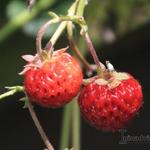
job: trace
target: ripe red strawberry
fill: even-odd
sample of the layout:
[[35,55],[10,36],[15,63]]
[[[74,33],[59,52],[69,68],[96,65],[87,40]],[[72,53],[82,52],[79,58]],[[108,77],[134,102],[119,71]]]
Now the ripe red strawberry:
[[110,74],[111,76],[105,79],[95,77],[91,82],[86,85],[85,86],[80,94],[78,102],[79,102],[80,107],[82,114],[86,121],[90,123],[93,126],[104,131],[111,131],[113,132],[125,127],[126,127],[129,122],[137,113],[142,104],[142,92],[141,87],[137,80],[135,79],[130,75],[126,73],[118,73],[114,71]]
[[[30,100],[40,105],[45,107],[58,108],[71,101],[74,96],[76,96],[79,90],[82,83],[82,71],[79,64],[78,63],[72,56],[65,52],[64,53],[65,49],[54,51],[51,57],[47,58],[42,61],[41,60],[38,55],[34,56],[28,55],[23,56],[23,58],[29,62],[22,73],[23,75],[24,73],[24,82],[26,93]],[[47,56],[49,55],[44,55]]]

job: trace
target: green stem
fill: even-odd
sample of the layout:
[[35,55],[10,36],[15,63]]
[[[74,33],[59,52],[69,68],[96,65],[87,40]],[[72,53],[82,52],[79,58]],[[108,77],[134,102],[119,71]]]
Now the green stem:
[[75,98],[73,101],[72,117],[72,144],[73,148],[78,149],[76,150],[80,150],[80,112],[79,107],[77,103],[77,99]]
[[49,42],[51,42],[53,46],[54,46],[54,45],[62,33],[66,27],[67,22],[62,22],[59,26],[56,31],[53,35]]
[[32,10],[30,14],[27,10],[25,10],[20,13],[6,24],[3,28],[0,29],[0,43],[4,41],[7,37],[19,28],[28,22],[36,16],[43,10],[51,6],[54,2],[54,0],[39,0]]
[[74,15],[70,16],[61,16],[59,17],[60,21],[71,21],[78,24],[81,28],[83,31],[83,32],[87,32],[88,29],[85,21],[83,17],[81,16]]
[[[72,120],[73,118],[72,123],[72,144],[73,144],[72,146],[78,150],[80,149],[80,115],[79,108],[77,104],[77,101],[74,100],[72,103],[65,107],[63,117],[63,122],[61,138],[61,145],[60,150],[62,150],[67,147],[68,147],[69,141],[69,135],[71,116],[71,108],[72,110]],[[83,14],[84,7],[80,7],[80,9],[78,8],[81,4],[81,1],[84,2],[82,1],[86,2],[83,0],[80,1],[76,0],[71,7],[68,12],[68,14],[69,16],[74,15],[76,9],[78,13],[76,14],[82,16]],[[72,37],[72,31],[70,31],[70,37]],[[74,42],[75,46],[77,45]],[[69,36],[68,37],[69,39]]]
[[16,86],[12,87],[5,87],[7,88],[11,91],[9,91],[0,95],[0,100],[1,100],[9,96],[11,96],[19,92],[24,92],[24,87],[20,86]]
[[71,103],[67,105],[66,105],[63,111],[62,126],[61,133],[60,146],[60,150],[62,150],[68,147],[69,143],[69,139],[70,131],[71,127],[70,129],[71,125],[71,117],[72,107],[72,103]]
[[66,21],[71,21],[76,23],[81,26],[82,31],[85,32],[87,31],[87,26],[84,19],[81,17],[74,15],[64,16],[60,16],[60,17],[55,14],[52,12],[48,13],[52,16],[53,16],[53,19],[50,20],[43,25],[40,29],[37,36],[36,40],[36,44],[37,52],[39,55],[39,57],[42,52],[42,38],[47,28],[52,24],[62,22],[58,28],[57,29],[53,36],[50,40],[46,45],[48,45],[51,41],[52,45],[55,44],[55,43],[65,28],[66,26]]
[[[67,23],[67,21],[65,21],[61,22],[61,23],[51,38],[48,42],[47,44],[50,43],[54,46],[56,42],[66,27]],[[76,0],[70,7],[68,10],[68,15],[73,15],[75,12],[76,7],[77,3]]]
[[[85,7],[81,7],[79,10],[78,8],[78,6],[80,6],[80,2],[83,6],[83,1],[82,3],[78,0],[76,0],[71,6],[68,10],[68,16],[63,16],[59,17],[59,16],[52,12],[49,12],[49,16],[50,14],[54,19],[52,20],[58,20],[55,22],[61,22],[61,23],[57,29],[56,31],[51,38],[47,43],[46,45],[50,45],[48,44],[50,43],[54,46],[56,42],[66,27],[66,26],[68,22],[68,21],[72,21],[76,23],[81,26],[82,31],[86,32],[87,31],[87,27],[85,22],[83,18],[81,17],[83,16],[74,15],[76,10],[77,10],[78,9],[78,11],[77,12],[81,9],[83,9],[82,11],[83,13],[84,8]],[[47,21],[50,22],[47,24],[49,24],[45,29],[41,26],[41,31],[38,31],[41,33],[39,34],[41,38],[43,37],[40,35],[43,35],[46,29],[52,22],[51,21]],[[38,49],[42,47],[41,46],[40,44],[42,39],[40,39],[39,40],[37,35],[37,37],[37,42],[38,40],[37,44]],[[45,26],[46,26],[46,24],[42,25]],[[79,14],[81,15],[81,11]],[[82,1],[84,0],[80,0]]]
[[[71,110],[72,108],[71,104],[66,106],[64,110],[63,117],[62,130],[61,137],[60,150],[64,149],[64,148],[68,147],[69,141],[70,126],[71,118],[71,112],[72,112],[72,114],[75,119],[73,120],[72,129],[73,129],[72,140],[73,146],[77,148],[79,150],[80,148],[80,124],[79,109],[77,103],[73,103],[73,112]],[[77,0],[76,0],[70,8],[68,12],[68,15],[70,16],[63,16],[59,17],[59,21],[58,22],[62,21],[58,28],[48,43],[50,43],[51,42],[53,46],[55,44],[57,40],[60,36],[64,29],[65,29],[67,21],[72,21],[80,25],[86,33],[87,28],[86,23],[85,23],[83,18],[81,17],[83,13],[84,7],[80,7],[78,10],[77,5],[78,3],[78,8],[81,4],[81,2]],[[82,9],[83,10],[79,12],[81,13],[77,13],[78,15],[80,14],[80,16],[74,16],[75,10],[77,8],[77,12]],[[52,16],[56,19],[58,16],[53,13],[52,12]],[[38,45],[40,43],[37,43],[37,45],[38,49],[41,48],[41,45]],[[40,40],[42,39],[40,36]],[[42,32],[41,36],[43,34]],[[45,30],[47,27],[44,29]],[[48,24],[50,24],[49,22]]]

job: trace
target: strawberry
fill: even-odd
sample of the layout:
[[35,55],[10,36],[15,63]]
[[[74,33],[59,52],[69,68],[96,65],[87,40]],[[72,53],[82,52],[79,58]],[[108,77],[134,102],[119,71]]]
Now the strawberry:
[[122,73],[114,71],[106,71],[103,73],[105,73],[103,78],[97,77],[99,76],[94,77],[90,80],[87,81],[90,83],[87,83],[81,92],[78,100],[81,111],[82,114],[86,121],[93,126],[104,131],[111,131],[113,132],[126,127],[130,121],[137,113],[142,104],[142,91],[139,82],[130,75],[126,73]]
[[47,54],[44,50],[43,53],[43,59],[44,57],[43,61],[37,53],[35,56],[30,55],[26,55],[22,57],[29,63],[25,66],[25,68],[21,74],[23,74],[24,78],[24,84],[26,93],[30,100],[41,106],[46,107],[56,108],[60,107],[69,102],[73,99],[72,98],[76,96],[79,90],[82,83],[82,77],[83,79],[82,71],[79,64],[78,63],[72,56],[65,52],[66,49],[63,49],[55,51],[51,54]]

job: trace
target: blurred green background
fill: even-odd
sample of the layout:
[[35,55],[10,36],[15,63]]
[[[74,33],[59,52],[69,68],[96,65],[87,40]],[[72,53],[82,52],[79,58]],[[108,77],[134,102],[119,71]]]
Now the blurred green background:
[[[85,13],[85,18],[89,26],[89,31],[98,54],[102,61],[109,60],[113,63],[116,69],[129,72],[134,75],[140,81],[143,86],[144,96],[144,110],[140,113],[139,118],[135,120],[128,132],[135,135],[142,134],[146,134],[150,135],[150,122],[149,118],[150,112],[149,108],[150,104],[149,100],[150,94],[149,95],[150,73],[149,69],[150,63],[150,0],[89,0],[89,4],[86,6]],[[73,0],[37,0],[37,1],[31,13],[28,12],[26,8],[26,0],[1,0],[0,3],[0,92],[4,92],[4,86],[10,86],[18,84],[22,84],[22,77],[17,74],[22,70],[25,63],[21,58],[21,55],[28,54],[35,54],[35,39],[40,26],[50,18],[48,15],[48,11],[53,11],[59,14],[66,14],[69,7],[72,4]],[[6,102],[0,102],[0,117],[1,121],[0,126],[0,149],[9,150],[18,150],[21,145],[25,145],[23,149],[34,149],[38,150],[43,148],[43,144],[40,139],[34,128],[30,117],[26,111],[22,110],[21,104],[16,101],[21,96],[17,95],[12,98],[8,98]],[[97,132],[97,130],[89,126],[84,121],[82,122],[83,134],[82,150],[98,150],[102,147],[107,147],[112,148],[111,145],[116,146],[120,138],[120,133],[114,133],[116,134]],[[38,112],[40,116],[41,121],[49,136],[52,137],[52,142],[57,150],[59,143],[59,136],[61,116],[62,110],[47,110],[37,107]],[[94,63],[90,55],[86,51],[86,46],[83,40],[79,35],[79,28],[76,28],[74,34],[79,47],[82,53],[84,53],[89,62]],[[66,34],[65,31],[56,44],[56,49],[68,45]],[[57,26],[55,25],[48,29],[44,36],[44,44],[52,35]],[[47,122],[47,118],[51,118],[49,122]]]

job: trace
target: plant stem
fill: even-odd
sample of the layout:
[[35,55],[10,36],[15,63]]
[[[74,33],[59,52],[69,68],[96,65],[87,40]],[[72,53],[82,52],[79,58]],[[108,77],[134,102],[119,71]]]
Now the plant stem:
[[80,51],[77,46],[74,39],[73,40],[72,26],[72,22],[69,21],[67,24],[67,35],[69,36],[67,36],[71,47],[75,52],[79,58],[80,60],[85,66],[89,72],[92,72],[92,70],[90,66],[90,65],[83,56],[80,52]]
[[[73,37],[73,25],[71,21],[68,21],[67,24],[67,36],[71,47],[75,52],[79,58],[81,62],[85,65],[88,71],[92,71],[92,70],[89,63],[84,58],[80,52],[80,51],[77,46]],[[70,9],[69,8],[68,15],[70,16],[75,14],[75,12],[77,16],[83,16],[85,0],[76,0]]]
[[62,22],[59,26],[56,31],[51,38],[49,42],[51,42],[53,46],[54,46],[54,45],[62,33],[66,27],[67,22],[65,21],[63,22]]
[[75,98],[73,101],[72,117],[72,145],[75,149],[80,150],[80,112],[79,107],[77,103],[77,99]]
[[86,4],[85,0],[77,0],[78,2],[78,6],[76,10],[76,13],[75,14],[79,16],[83,16],[84,12],[85,4]]
[[[55,18],[53,19],[58,21],[54,22],[50,20],[51,21],[49,21],[41,27],[38,33],[37,40],[37,49],[39,53],[41,52],[42,48],[41,43],[42,37],[46,29],[50,24],[54,23],[61,22],[61,23],[51,38],[47,43],[46,45],[51,45],[49,44],[50,42],[52,46],[54,46],[56,42],[66,27],[68,21],[72,21],[78,24],[82,27],[83,27],[83,30],[86,30],[86,26],[84,26],[85,22],[84,22],[83,18],[81,18],[82,15],[84,10],[84,6],[81,7],[79,6],[85,4],[85,0],[76,0],[70,7],[68,10],[68,15],[66,16],[62,16],[60,17],[58,16],[52,12],[48,13]],[[74,15],[75,13],[76,10],[77,15]],[[80,7],[80,9],[77,8]],[[81,12],[78,12],[79,11]]]
[[86,42],[89,50],[93,58],[96,65],[100,68],[101,68],[100,61],[97,55],[92,42],[90,37],[88,33],[89,32],[86,32],[81,35],[83,35]]
[[35,126],[36,126],[39,133],[40,134],[43,141],[48,149],[49,150],[54,150],[53,146],[52,145],[49,141],[48,138],[45,133],[41,125],[40,124],[40,123],[36,115],[32,105],[29,99],[28,101],[28,108],[31,116],[34,122]]
[[32,10],[30,14],[27,10],[25,10],[20,13],[15,17],[9,21],[5,26],[0,29],[0,43],[4,41],[7,37],[19,28],[21,27],[32,19],[36,16],[43,10],[51,6],[55,1],[53,0],[39,0]]
[[71,117],[72,107],[72,103],[71,103],[67,105],[66,105],[63,111],[62,124],[61,134],[60,143],[60,150],[62,150],[68,147],[69,143],[69,139],[70,131],[71,127],[70,129],[71,125]]
[[[69,14],[70,12],[69,16],[65,16],[59,17],[59,21],[64,21],[66,22],[62,22],[56,31],[53,36],[48,43],[52,43],[52,45],[54,45],[59,37],[60,37],[61,33],[62,33],[66,26],[67,21],[72,21],[79,24],[79,25],[85,29],[84,31],[86,31],[86,26],[84,26],[85,24],[84,19],[79,16],[78,16],[79,14],[82,16],[84,10],[84,6],[79,9],[78,10],[77,5],[78,3],[78,8],[80,3],[81,6],[81,4],[83,5],[84,0],[82,0],[82,4],[81,1],[76,0],[71,7],[68,12]],[[73,107],[72,114],[74,119],[73,122],[72,127],[73,131],[72,138],[73,147],[75,147],[79,150],[80,148],[80,123],[79,110],[76,100],[74,104],[73,102]],[[69,134],[70,120],[69,118],[71,114],[71,104],[70,106],[66,106],[64,110],[63,122],[61,138],[61,143],[60,150],[67,147],[69,142]],[[40,30],[37,37],[37,49],[39,53],[41,52],[42,48],[41,43],[42,37],[46,29],[52,22],[50,21],[46,23]],[[75,16],[73,15],[76,8],[77,8],[77,14],[78,14],[77,16]],[[73,46],[76,47],[74,40],[72,40]],[[58,23],[58,20],[57,21]]]
[[51,24],[58,23],[59,21],[60,20],[56,18],[54,19],[53,19],[47,22],[42,26],[38,32],[36,40],[36,48],[37,52],[39,55],[40,56],[41,56],[42,50],[42,38],[46,30]]
[[11,96],[19,92],[24,92],[24,87],[20,86],[16,86],[12,87],[9,87],[7,88],[11,90],[0,95],[0,100],[4,99],[6,97]]
[[[28,99],[28,108],[32,118],[42,138],[44,142],[48,149],[49,150],[54,150],[53,146],[52,146],[47,137],[39,122],[37,117],[35,113],[32,105]],[[15,86],[11,87],[5,87],[9,89],[9,90],[11,90],[5,93],[0,95],[0,100],[6,97],[11,96],[18,92],[24,92],[24,87],[22,86]]]
[[[47,44],[50,43],[54,46],[56,42],[66,27],[67,23],[67,21],[65,21],[61,22],[61,23],[51,38],[48,42]],[[68,15],[73,15],[75,11],[76,7],[77,3],[76,5],[77,2],[75,1],[70,7],[68,10]]]
[[[84,23],[85,23],[83,19],[77,16],[73,16],[75,15],[71,16],[66,16],[56,17],[53,19],[47,22],[42,26],[38,32],[36,40],[36,44],[37,54],[38,52],[39,56],[42,56],[40,55],[42,52],[42,38],[47,28],[52,24],[65,21],[72,21],[77,23],[78,24],[86,30],[86,27],[84,28]],[[52,40],[54,41],[50,41],[45,45],[48,45],[48,43],[53,42],[53,44],[54,44],[62,32],[65,27],[66,27],[66,23],[62,24],[61,23],[61,27],[60,25],[57,31],[56,29],[55,35],[54,35]]]

